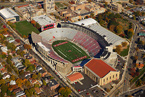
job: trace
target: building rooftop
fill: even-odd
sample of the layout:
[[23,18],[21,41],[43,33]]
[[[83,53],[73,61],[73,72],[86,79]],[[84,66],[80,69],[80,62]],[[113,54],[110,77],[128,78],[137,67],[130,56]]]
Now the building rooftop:
[[88,63],[87,62],[85,66],[96,74],[101,78],[103,77],[111,71],[116,71],[116,70],[107,64],[103,61],[99,59],[94,59],[90,60]]
[[94,20],[95,19],[89,18],[87,19],[82,20],[74,23],[76,24],[83,25],[83,26],[87,26],[98,22]]
[[75,81],[84,77],[83,76],[81,73],[77,72],[73,74],[66,77],[72,82]]
[[2,14],[5,19],[10,18],[17,16],[20,16],[10,8],[5,8],[0,10],[0,14]]
[[53,79],[49,81],[48,86],[52,87],[53,86],[57,85],[58,84],[56,80]]
[[45,15],[40,15],[42,16],[37,16],[32,19],[34,20],[38,23],[40,24],[38,25],[44,26],[49,24],[56,23],[54,21]]

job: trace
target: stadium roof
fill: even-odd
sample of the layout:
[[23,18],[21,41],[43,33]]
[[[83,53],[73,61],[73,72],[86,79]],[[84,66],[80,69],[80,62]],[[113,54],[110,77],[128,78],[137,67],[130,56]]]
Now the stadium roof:
[[45,15],[40,15],[42,16],[37,16],[32,19],[34,20],[38,23],[40,24],[38,25],[44,26],[49,24],[56,23],[54,21]]
[[89,61],[85,66],[88,68],[97,75],[101,78],[102,78],[106,75],[111,71],[116,71],[116,70],[107,64],[103,61],[99,59],[93,59]]
[[87,26],[98,22],[94,20],[95,19],[89,18],[87,19],[82,20],[74,23],[77,24],[84,26]]
[[6,19],[15,17],[16,16],[20,16],[10,8],[5,8],[0,10],[0,14]]
[[71,81],[71,82],[76,81],[79,79],[80,79],[84,78],[82,74],[78,72],[77,72],[73,74],[66,77]]
[[85,26],[93,30],[100,35],[104,37],[104,36],[108,39],[106,40],[108,43],[112,43],[112,45],[115,45],[113,46],[121,44],[122,42],[126,41],[126,40],[117,35],[110,31],[100,25],[99,24],[97,21],[91,18],[88,19],[85,19],[78,22],[75,22],[75,24],[77,24],[81,25],[82,23],[86,23],[82,26]]

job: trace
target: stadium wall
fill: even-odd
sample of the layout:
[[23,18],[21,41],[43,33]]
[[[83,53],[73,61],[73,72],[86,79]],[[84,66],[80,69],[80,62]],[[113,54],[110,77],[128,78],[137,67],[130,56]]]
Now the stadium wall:
[[53,67],[55,67],[56,70],[60,72],[65,74],[69,72],[71,70],[72,64],[71,63],[67,63],[59,62],[59,61],[54,59],[50,57],[49,58],[48,52],[47,52],[36,43],[35,45],[36,49],[41,55],[44,59],[50,62]]

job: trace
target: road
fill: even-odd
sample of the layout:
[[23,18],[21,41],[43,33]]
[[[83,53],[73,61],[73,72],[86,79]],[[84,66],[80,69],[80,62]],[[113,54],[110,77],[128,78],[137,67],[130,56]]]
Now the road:
[[[118,86],[113,87],[115,88],[111,90],[107,96],[108,97],[108,96],[111,97],[116,97],[116,94],[122,93],[123,92],[129,90],[130,84],[129,80],[130,76],[129,78],[130,75],[128,73],[128,68],[130,68],[132,64],[132,62],[131,55],[132,57],[134,53],[133,53],[135,49],[134,45],[135,47],[135,42],[137,37],[137,33],[138,33],[140,29],[140,25],[139,22],[138,22],[135,20],[133,20],[121,14],[120,15],[126,19],[134,24],[134,34],[130,42],[129,53],[127,57],[126,63],[123,75],[122,74],[122,78],[119,84],[116,85]],[[115,13],[117,12],[110,10],[114,13]]]
[[[55,76],[55,78],[62,86],[67,87],[65,86],[69,87],[56,73],[46,64],[47,63],[43,61],[40,55],[39,57],[33,50],[29,50],[30,53],[38,60],[39,60],[39,64],[40,63],[44,66],[47,71],[51,73],[54,78]],[[14,32],[13,31],[14,36],[21,40],[21,43],[25,44],[23,40],[22,41],[21,37],[17,36],[19,35],[17,34]],[[76,94],[72,89],[72,95],[76,97],[80,97],[80,95]],[[11,31],[10,27],[8,27],[6,23],[0,19],[0,20],[3,24],[7,26],[7,28]]]

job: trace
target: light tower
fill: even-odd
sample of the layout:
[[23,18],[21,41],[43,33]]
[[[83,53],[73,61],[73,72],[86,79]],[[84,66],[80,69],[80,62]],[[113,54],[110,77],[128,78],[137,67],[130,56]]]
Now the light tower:
[[47,13],[45,14],[50,13],[55,11],[55,0],[44,0],[44,8],[46,12]]

